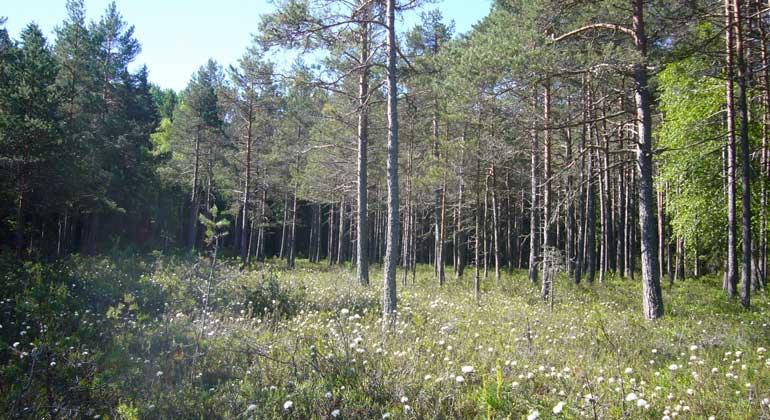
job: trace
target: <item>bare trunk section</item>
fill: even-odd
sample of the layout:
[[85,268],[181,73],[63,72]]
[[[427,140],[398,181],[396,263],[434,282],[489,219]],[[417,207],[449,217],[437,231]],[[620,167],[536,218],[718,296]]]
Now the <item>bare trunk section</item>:
[[[551,102],[551,90],[550,81],[546,81],[544,88],[543,101],[544,132],[543,151],[544,164],[543,169],[544,180],[543,195],[543,247],[542,256],[552,252],[550,248],[554,247],[552,227],[552,219],[553,219],[551,179],[552,175],[551,162],[551,135],[549,126],[550,122]],[[550,276],[546,276],[546,271],[551,268],[543,266],[543,280],[541,290],[541,299],[547,300],[551,292]]]
[[192,188],[188,221],[187,240],[188,247],[191,249],[195,248],[197,240],[197,235],[198,215],[200,204],[199,189],[198,185],[200,176],[199,174],[200,160],[200,132],[201,128],[198,126],[196,133],[194,158],[194,162]]
[[387,70],[388,103],[387,110],[388,117],[387,164],[387,184],[388,192],[387,203],[388,207],[387,214],[387,220],[386,251],[384,265],[383,316],[383,329],[385,329],[389,318],[395,313],[397,306],[396,283],[396,274],[398,249],[399,199],[398,168],[398,125],[397,102],[396,56],[395,7],[395,0],[387,0],[387,45],[388,49]]
[[368,23],[361,23],[359,64],[362,65],[359,76],[358,144],[358,150],[357,173],[358,177],[357,190],[358,194],[357,219],[357,225],[356,276],[359,283],[365,286],[369,284],[369,276],[367,252],[368,237],[367,232],[367,190],[368,186],[367,175],[368,121],[369,73],[369,47],[370,37]]
[[741,304],[746,308],[750,308],[752,245],[751,218],[750,168],[751,164],[748,127],[749,123],[748,107],[746,94],[747,86],[747,68],[744,50],[741,3],[739,0],[733,0],[733,18],[735,26],[735,40],[738,81],[738,111],[740,118],[740,127],[742,178],[742,251],[741,278],[742,285],[741,294]]
[[[538,171],[540,165],[539,160],[539,140],[537,130],[534,126],[531,130],[531,174],[530,185],[531,189],[530,194],[530,245],[529,268],[529,279],[531,283],[536,284],[538,280],[538,269],[540,245],[540,227],[538,187],[539,182]],[[536,95],[533,99],[533,109],[537,109],[537,100]]]
[[736,200],[735,167],[736,162],[735,153],[735,117],[734,94],[734,73],[733,54],[734,48],[732,14],[732,0],[725,0],[726,48],[726,88],[727,124],[727,155],[726,153],[728,215],[727,240],[726,284],[728,296],[732,298],[736,296],[738,274],[736,254]]
[[639,173],[639,207],[643,296],[643,310],[645,318],[652,320],[661,317],[664,312],[658,265],[657,246],[657,240],[655,230],[655,209],[653,187],[653,176],[650,94],[647,77],[646,65],[647,41],[645,33],[643,16],[644,10],[643,0],[633,0],[634,13],[633,20],[633,29],[635,46],[643,61],[634,64],[635,97],[636,102],[638,138],[637,149],[637,162]]

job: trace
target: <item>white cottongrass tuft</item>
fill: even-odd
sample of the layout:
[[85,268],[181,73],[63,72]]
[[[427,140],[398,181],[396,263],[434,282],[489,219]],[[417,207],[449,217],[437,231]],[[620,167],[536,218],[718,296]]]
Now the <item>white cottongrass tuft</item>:
[[293,406],[293,401],[289,400],[287,400],[283,405],[284,410],[290,410]]
[[539,418],[540,416],[540,415],[539,411],[535,410],[534,410],[527,416],[527,420],[535,420]]
[[467,365],[465,365],[461,367],[461,369],[462,373],[469,374],[469,373],[473,373],[475,370],[473,366]]
[[555,414],[560,414],[563,410],[563,409],[566,404],[564,401],[561,401],[557,403],[557,405],[553,407],[552,412]]

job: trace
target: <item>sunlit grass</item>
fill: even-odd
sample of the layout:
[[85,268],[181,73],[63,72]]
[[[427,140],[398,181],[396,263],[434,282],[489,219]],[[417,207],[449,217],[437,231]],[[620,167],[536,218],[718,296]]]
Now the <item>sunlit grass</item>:
[[[574,285],[564,277],[556,281],[554,307],[540,300],[538,288],[528,282],[525,271],[505,272],[500,282],[484,278],[482,298],[476,302],[472,289],[473,267],[457,280],[450,271],[446,285],[439,287],[430,266],[418,266],[416,281],[400,287],[397,321],[383,334],[380,311],[382,267],[371,268],[371,286],[357,286],[354,270],[298,261],[295,271],[286,271],[281,261],[268,262],[241,273],[235,264],[224,263],[216,273],[209,314],[203,326],[201,276],[208,271],[205,259],[195,267],[190,261],[163,259],[147,269],[140,282],[130,281],[131,297],[124,295],[95,317],[97,332],[99,323],[111,324],[110,340],[97,347],[97,356],[83,356],[82,348],[76,352],[99,370],[94,379],[112,388],[112,400],[91,413],[95,415],[146,418],[201,416],[205,418],[560,418],[703,418],[730,419],[769,418],[770,365],[764,349],[770,346],[770,306],[764,293],[754,296],[752,311],[743,310],[737,301],[727,301],[716,278],[686,280],[664,288],[667,316],[656,322],[645,321],[641,315],[640,283],[610,275],[604,284]],[[151,290],[163,303],[154,314],[144,297]],[[62,346],[68,369],[77,370],[68,347]],[[15,351],[29,351],[31,343],[21,337]],[[106,267],[105,275],[119,276],[123,271]],[[19,307],[33,315],[35,307]]]

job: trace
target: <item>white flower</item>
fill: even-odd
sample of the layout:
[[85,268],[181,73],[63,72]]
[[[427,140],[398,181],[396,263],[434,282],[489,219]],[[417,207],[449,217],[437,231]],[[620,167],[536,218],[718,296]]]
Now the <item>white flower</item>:
[[633,373],[633,369],[629,367],[625,369],[625,374],[629,375]]
[[459,375],[455,377],[455,381],[458,383],[460,383],[464,382],[464,377],[460,375]]
[[156,374],[157,377],[159,377],[163,375],[163,371],[157,371]]
[[678,369],[678,365],[676,364],[671,364],[668,368],[669,370],[674,371]]
[[760,347],[756,350],[758,351],[756,352],[761,354],[766,352],[767,351],[766,348],[762,347]]
[[382,417],[383,419],[387,419],[391,417],[391,414],[389,413],[384,413]]
[[335,418],[339,417],[340,413],[340,410],[338,409],[336,409],[332,411],[331,414],[332,417]]
[[646,408],[650,405],[648,403],[646,400],[642,399],[638,399],[636,405],[638,406],[636,407]]
[[540,416],[540,415],[539,411],[535,410],[534,410],[527,416],[527,420],[535,420],[539,418]]
[[257,405],[255,404],[250,404],[247,408],[248,413],[249,412],[254,411],[257,409]]
[[625,398],[626,401],[630,402],[638,399],[637,395],[635,393],[631,392]]
[[467,374],[475,372],[473,366],[465,365],[461,367],[462,374],[463,373]]
[[698,350],[698,346],[696,345],[691,345],[690,347],[690,351],[694,351]]
[[347,308],[343,308],[342,310],[341,308],[341,314],[343,315],[347,315],[349,314],[349,310]]
[[293,401],[289,400],[288,400],[283,404],[283,408],[286,410],[290,410],[293,406]]
[[16,341],[18,342],[14,342],[13,345],[13,347],[16,348],[20,345],[20,342]]
[[695,391],[692,389],[690,388],[686,390],[686,393],[691,396],[694,395]]
[[403,403],[407,403],[409,401],[408,397],[404,396],[402,396],[400,400],[402,404]]
[[432,379],[432,375],[428,374],[424,376],[424,380],[427,381]]
[[555,414],[560,414],[563,410],[563,409],[566,404],[564,401],[559,401],[555,407],[554,405],[552,412]]
[[331,399],[333,395],[332,394],[332,393],[327,391],[325,394],[325,398],[327,399]]

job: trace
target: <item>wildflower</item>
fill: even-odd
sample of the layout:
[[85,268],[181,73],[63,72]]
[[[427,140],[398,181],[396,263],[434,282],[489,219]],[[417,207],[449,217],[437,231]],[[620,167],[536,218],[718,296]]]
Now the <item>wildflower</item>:
[[628,402],[633,401],[638,399],[637,395],[635,393],[631,392],[625,398],[626,401]]
[[672,364],[669,366],[669,370],[674,371],[676,371],[678,369],[678,365],[676,364]]
[[460,375],[459,375],[455,377],[455,381],[458,383],[463,383],[464,381],[464,377]]
[[468,365],[465,365],[461,367],[462,374],[463,373],[467,374],[475,372],[473,367]]
[[629,367],[625,369],[625,374],[629,375],[633,373],[633,369]]
[[539,411],[535,410],[534,410],[527,416],[527,420],[535,420],[539,418],[540,416],[540,415]]
[[391,417],[391,414],[386,412],[387,413],[384,413],[382,417],[383,419],[387,419]]
[[331,399],[333,395],[332,394],[332,393],[327,391],[325,394],[325,398],[327,399]]
[[691,396],[694,395],[695,391],[693,389],[689,388],[690,389],[687,389],[686,393]]
[[257,409],[257,405],[255,404],[250,404],[247,408],[247,412],[251,412],[256,410]]
[[157,377],[159,377],[163,375],[163,371],[157,371],[156,374]]
[[284,410],[290,410],[293,406],[293,401],[289,400],[287,400],[283,405]]
[[343,308],[342,310],[341,308],[341,314],[343,315],[347,315],[349,314],[349,310],[347,308]]
[[564,401],[559,401],[555,407],[554,405],[552,412],[555,414],[560,414],[563,410],[563,409],[566,404]]
[[335,418],[339,417],[340,413],[340,410],[338,409],[336,409],[332,411],[331,414],[332,417]]
[[690,347],[690,351],[694,351],[698,350],[698,346],[696,345],[691,345]]
[[644,408],[648,408],[649,406],[648,402],[647,401],[643,399],[638,399],[636,405],[638,406],[636,407]]
[[404,396],[402,396],[400,400],[402,404],[407,403],[409,401],[408,397]]

